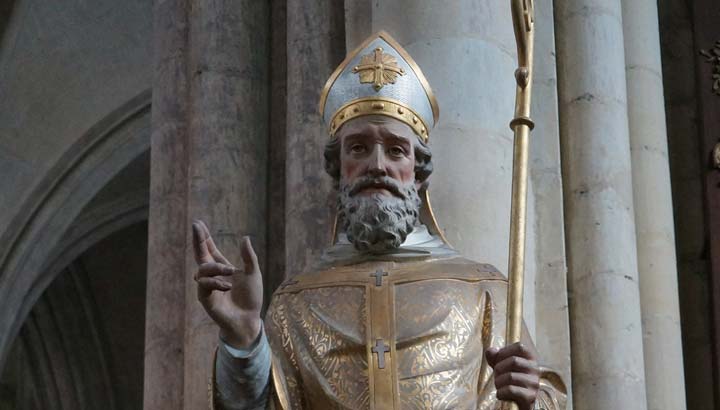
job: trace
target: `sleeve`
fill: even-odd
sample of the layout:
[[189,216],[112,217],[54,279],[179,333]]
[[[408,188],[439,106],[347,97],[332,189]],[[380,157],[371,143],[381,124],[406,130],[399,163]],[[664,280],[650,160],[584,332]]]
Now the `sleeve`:
[[257,410],[266,409],[268,405],[270,388],[271,354],[270,347],[264,330],[262,328],[258,338],[248,350],[233,348],[221,340],[216,355],[214,374],[214,393],[213,397],[214,409],[221,410]]
[[[492,291],[484,292],[481,308],[483,324],[482,333],[483,352],[491,347],[502,348],[505,344],[506,318],[506,282]],[[537,399],[534,408],[538,410],[566,410],[567,389],[560,375],[550,369],[540,366],[540,386]],[[501,402],[497,400],[493,372],[483,353],[478,389],[479,395],[477,410],[493,410],[500,409]],[[535,352],[536,357],[540,357],[529,334],[525,325],[523,323],[523,333],[521,339],[523,343]]]

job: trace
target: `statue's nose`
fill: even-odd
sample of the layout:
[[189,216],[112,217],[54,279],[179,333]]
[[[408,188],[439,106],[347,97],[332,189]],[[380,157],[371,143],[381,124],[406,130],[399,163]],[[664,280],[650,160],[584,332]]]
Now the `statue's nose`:
[[369,176],[376,177],[382,177],[387,176],[386,163],[385,164],[386,159],[383,151],[383,147],[378,143],[374,148],[369,159],[370,163],[369,163],[367,172]]

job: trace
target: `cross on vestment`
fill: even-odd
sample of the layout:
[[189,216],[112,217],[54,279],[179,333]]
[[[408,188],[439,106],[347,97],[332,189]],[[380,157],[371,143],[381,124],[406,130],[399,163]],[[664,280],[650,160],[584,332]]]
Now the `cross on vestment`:
[[382,286],[382,280],[383,276],[388,276],[388,272],[384,272],[382,269],[378,269],[375,273],[368,275],[371,277],[375,277],[376,281],[375,283],[376,287],[378,287]]
[[376,339],[376,343],[374,347],[372,347],[371,351],[377,354],[378,362],[378,369],[385,369],[385,353],[390,352],[390,347],[384,343],[383,339]]

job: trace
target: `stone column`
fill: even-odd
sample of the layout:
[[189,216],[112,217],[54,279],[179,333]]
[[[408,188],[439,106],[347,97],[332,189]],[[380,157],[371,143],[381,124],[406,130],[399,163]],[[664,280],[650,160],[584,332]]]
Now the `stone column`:
[[[265,267],[268,135],[269,131],[269,3],[264,1],[248,0],[229,2],[221,0],[193,0],[190,15],[190,104],[191,108],[188,151],[188,218],[205,220],[218,246],[230,261],[237,265],[241,265],[240,242],[242,237],[249,235],[261,265]],[[213,352],[218,340],[217,328],[197,300],[196,283],[193,279],[196,265],[190,250],[191,243],[188,235],[186,280],[184,409],[189,410],[207,408],[207,380],[211,373]]]
[[287,94],[286,209],[285,235],[287,248],[286,259],[288,275],[304,272],[321,254],[322,250],[330,245],[333,219],[336,206],[336,196],[333,190],[332,179],[323,171],[324,147],[329,137],[318,110],[319,95],[326,81],[335,68],[345,57],[343,2],[335,0],[288,0],[287,5]]
[[562,153],[568,259],[574,405],[577,410],[631,408],[635,410],[647,409],[644,370],[641,320],[627,107],[621,0],[557,0],[555,4]]
[[[570,335],[568,316],[567,270],[565,246],[562,175],[561,170],[556,56],[555,47],[555,32],[552,1],[535,1],[535,62],[532,109],[531,114],[537,125],[531,134],[529,179],[533,187],[532,195],[535,218],[535,236],[528,239],[535,242],[536,273],[535,278],[535,341],[543,364],[559,372],[567,386],[572,386]],[[568,410],[572,410],[572,391],[568,391]],[[525,295],[529,303],[532,299]]]
[[269,7],[267,3],[250,0],[230,3],[219,0],[157,0],[155,7],[155,76],[153,106],[153,126],[147,316],[145,391],[144,408],[149,409],[207,409],[207,382],[213,366],[212,355],[218,339],[217,328],[198,303],[190,224],[193,219],[202,219],[207,223],[218,246],[229,260],[236,264],[241,264],[239,248],[241,236],[249,235],[263,267],[265,254],[269,99]]
[[154,27],[154,69],[152,111],[151,163],[147,283],[146,298],[144,383],[143,408],[149,410],[177,410],[183,408],[183,368],[185,317],[185,275],[187,222],[187,189],[188,83],[186,62],[188,25],[187,14],[187,0],[155,0],[153,13]]
[[686,409],[678,288],[671,186],[670,180],[660,47],[657,2],[652,0],[622,0],[627,84],[627,91],[638,258],[647,396],[649,410]]

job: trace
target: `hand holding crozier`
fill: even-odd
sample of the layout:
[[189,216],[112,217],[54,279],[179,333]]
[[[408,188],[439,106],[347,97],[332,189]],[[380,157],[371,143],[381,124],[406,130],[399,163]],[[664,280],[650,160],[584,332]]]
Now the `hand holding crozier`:
[[497,392],[497,399],[505,401],[515,403],[519,410],[533,410],[540,386],[540,371],[534,353],[521,343],[515,343],[500,349],[494,348],[488,349],[485,354],[489,365],[494,369],[494,381]]

